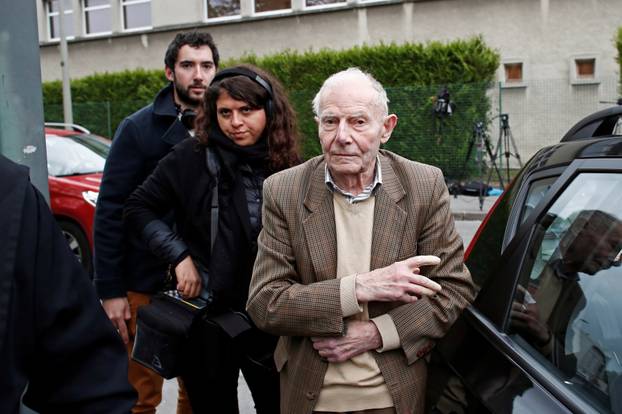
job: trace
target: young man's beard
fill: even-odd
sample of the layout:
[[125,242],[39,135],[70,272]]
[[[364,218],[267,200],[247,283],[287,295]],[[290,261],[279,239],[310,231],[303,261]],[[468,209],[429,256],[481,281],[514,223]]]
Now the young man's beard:
[[[199,106],[201,102],[201,99],[197,99],[193,98],[188,94],[187,89],[183,89],[181,86],[174,82],[173,82],[177,97],[182,103],[190,107],[195,108]],[[188,86],[191,87],[192,85]]]

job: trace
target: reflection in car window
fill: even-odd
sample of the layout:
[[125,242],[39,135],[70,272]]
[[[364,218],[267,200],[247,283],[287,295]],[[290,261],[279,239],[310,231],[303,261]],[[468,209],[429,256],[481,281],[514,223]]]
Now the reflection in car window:
[[519,226],[523,224],[538,204],[544,197],[552,185],[558,177],[549,177],[537,180],[531,183],[525,202],[521,209],[519,220]]
[[530,344],[529,350],[545,357],[554,367],[554,372],[568,384],[589,394],[590,399],[598,408],[622,414],[622,319],[622,304],[619,294],[622,289],[622,268],[620,264],[622,239],[622,174],[602,173],[585,173],[578,176],[555,202],[537,226],[529,248],[526,262],[522,269],[511,312],[510,329]]
[[63,176],[92,173],[103,171],[104,166],[109,150],[109,145],[96,138],[87,135],[65,136],[47,135],[46,141],[48,174],[54,176]]

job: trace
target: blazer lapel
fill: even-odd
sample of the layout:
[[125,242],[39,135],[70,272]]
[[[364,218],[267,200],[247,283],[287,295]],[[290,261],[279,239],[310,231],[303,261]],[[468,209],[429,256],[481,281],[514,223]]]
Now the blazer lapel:
[[393,263],[399,259],[404,259],[400,257],[401,246],[404,235],[407,216],[407,212],[399,206],[399,202],[405,195],[405,191],[388,158],[380,154],[380,159],[382,171],[382,177],[383,183],[376,192],[372,245],[371,270],[386,266]]
[[319,162],[310,179],[310,184],[304,202],[305,207],[310,211],[310,215],[303,219],[303,227],[306,240],[317,281],[332,279],[336,277],[337,258],[336,234],[332,194],[327,188],[324,180],[325,162]]

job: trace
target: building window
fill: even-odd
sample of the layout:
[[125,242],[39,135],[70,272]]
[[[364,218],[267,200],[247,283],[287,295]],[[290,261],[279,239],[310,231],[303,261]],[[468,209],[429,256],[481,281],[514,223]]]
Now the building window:
[[227,17],[236,16],[240,16],[240,0],[206,0],[207,8],[207,18],[210,19]]
[[123,25],[124,30],[133,30],[151,28],[151,0],[121,0],[122,9]]
[[499,78],[502,82],[502,87],[507,88],[522,88],[526,87],[527,72],[528,66],[524,58],[520,57],[514,57],[510,58],[504,58],[498,72],[499,74]]
[[291,0],[255,0],[255,11],[256,13],[276,11],[287,10],[291,9]]
[[599,84],[599,78],[598,55],[587,53],[585,54],[580,54],[574,55],[569,58],[569,80],[572,85],[594,85]]
[[522,62],[517,62],[513,63],[504,63],[505,77],[505,82],[512,83],[519,82],[523,82],[523,66]]
[[580,58],[575,60],[575,67],[576,79],[581,80],[587,79],[591,80],[595,79],[596,71],[596,58]]
[[347,0],[305,0],[305,3],[306,7],[310,7],[321,6],[339,4],[345,4]]
[[111,33],[111,7],[110,0],[84,0],[84,25],[86,34],[96,34]]
[[[60,39],[59,22],[59,0],[46,1],[46,7],[48,19],[49,35],[50,40]],[[63,20],[64,24],[64,33],[66,38],[72,38],[75,34],[75,28],[73,18],[72,0],[63,0],[64,18]]]

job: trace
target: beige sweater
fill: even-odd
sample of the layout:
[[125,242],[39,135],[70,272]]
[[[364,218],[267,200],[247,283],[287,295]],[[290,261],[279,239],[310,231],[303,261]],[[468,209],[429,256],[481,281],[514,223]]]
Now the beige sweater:
[[[360,308],[355,297],[348,300],[348,295],[354,294],[354,275],[370,271],[371,249],[375,199],[371,197],[364,201],[351,204],[341,195],[333,193],[337,240],[337,277],[350,279],[353,283],[349,286],[342,285],[342,289],[347,291],[342,294],[342,307],[346,316],[350,312],[346,309],[354,307],[360,312],[348,317],[357,320],[369,320],[366,303]],[[391,407],[394,405],[383,377],[371,352],[367,352],[341,363],[330,363],[326,373],[315,411],[342,412]]]

